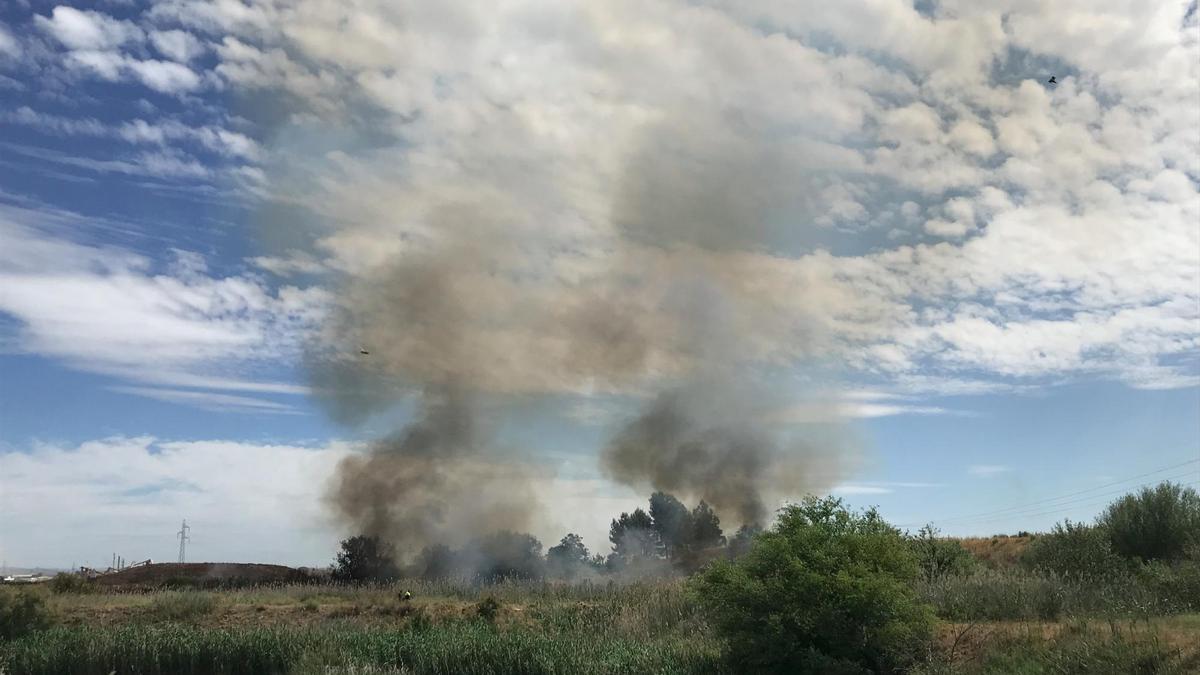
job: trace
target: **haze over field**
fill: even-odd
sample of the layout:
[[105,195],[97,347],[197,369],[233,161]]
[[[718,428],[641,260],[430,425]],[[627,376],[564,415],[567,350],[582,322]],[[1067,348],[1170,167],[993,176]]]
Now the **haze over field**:
[[173,531],[188,517],[196,559],[323,564],[345,534],[383,534],[409,551],[505,528],[533,532],[549,545],[570,530],[604,551],[609,519],[660,489],[713,505],[729,532],[808,492],[835,493],[913,528],[932,519],[953,534],[1040,529],[1061,518],[1088,519],[1116,493],[1159,480],[1199,483],[1200,479],[1200,161],[1200,21],[1195,2],[881,2],[831,5],[799,2],[426,3],[314,0],[171,0],[0,8],[0,520],[0,555],[13,565],[104,564],[114,549],[132,559],[173,559]]

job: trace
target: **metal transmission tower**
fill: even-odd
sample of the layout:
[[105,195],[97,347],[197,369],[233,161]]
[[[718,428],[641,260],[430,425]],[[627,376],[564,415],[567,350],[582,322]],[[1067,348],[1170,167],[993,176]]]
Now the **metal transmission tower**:
[[185,563],[185,558],[186,542],[190,540],[190,538],[187,533],[190,529],[186,522],[186,519],[184,519],[181,526],[181,530],[177,534],[180,541],[178,563]]

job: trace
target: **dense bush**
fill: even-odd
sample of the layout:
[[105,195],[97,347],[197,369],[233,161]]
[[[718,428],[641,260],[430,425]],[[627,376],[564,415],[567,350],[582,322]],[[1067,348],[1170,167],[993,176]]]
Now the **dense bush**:
[[396,563],[393,548],[379,537],[359,535],[341,542],[341,551],[337,554],[332,576],[335,581],[350,582],[377,581],[395,579],[399,574],[399,569]]
[[85,593],[92,592],[96,589],[91,582],[79,574],[69,573],[64,572],[56,575],[50,580],[49,585],[51,591],[56,594],[71,593]]
[[977,567],[977,563],[973,556],[956,540],[942,538],[938,536],[939,532],[931,525],[926,525],[919,530],[918,534],[910,538],[910,543],[917,558],[921,573],[925,580],[931,582],[948,575],[959,575],[969,573]]
[[0,591],[0,639],[14,639],[36,630],[48,627],[52,622],[49,613],[46,609],[43,601],[39,596],[26,592],[17,593]]
[[1068,520],[1054,526],[1052,531],[1033,540],[1021,560],[1026,567],[1044,572],[1090,578],[1096,578],[1125,571],[1129,566],[1113,551],[1108,534],[1104,528],[1077,523]]
[[692,590],[729,646],[730,657],[741,669],[807,673],[892,672],[908,666],[923,652],[931,637],[933,621],[930,609],[918,602],[911,584],[919,575],[918,563],[909,543],[873,509],[859,514],[847,510],[839,498],[811,499],[783,509],[773,529],[758,536],[749,552],[735,561],[718,561],[691,581]]
[[1183,559],[1187,553],[1200,543],[1200,497],[1194,489],[1166,482],[1152,488],[1145,488],[1138,493],[1126,495],[1110,505],[1098,520],[1109,536],[1113,549],[1117,554],[1130,558],[1172,561]]

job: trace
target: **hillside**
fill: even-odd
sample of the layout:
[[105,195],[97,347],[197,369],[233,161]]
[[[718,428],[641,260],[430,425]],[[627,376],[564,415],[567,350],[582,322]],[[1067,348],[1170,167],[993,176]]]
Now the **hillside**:
[[309,579],[309,575],[300,569],[279,565],[243,563],[205,563],[160,563],[128,568],[120,571],[96,577],[94,581],[97,585],[120,588],[140,587],[155,588],[167,585],[212,586],[299,582]]

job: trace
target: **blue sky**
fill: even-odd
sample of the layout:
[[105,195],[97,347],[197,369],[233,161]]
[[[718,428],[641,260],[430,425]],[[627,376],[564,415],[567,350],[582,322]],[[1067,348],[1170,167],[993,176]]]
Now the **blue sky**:
[[131,559],[173,559],[179,519],[189,518],[195,559],[322,564],[356,523],[328,500],[340,463],[406,426],[443,382],[466,383],[484,451],[456,470],[477,478],[456,520],[504,508],[511,470],[537,504],[521,523],[549,544],[570,529],[604,551],[608,519],[639,504],[656,484],[673,480],[687,500],[722,498],[710,484],[660,473],[670,458],[646,461],[645,474],[613,472],[604,448],[659,395],[685,390],[697,432],[752,428],[772,450],[766,471],[751,481],[768,504],[829,490],[911,529],[931,520],[953,535],[1044,529],[1062,518],[1088,520],[1117,492],[1161,479],[1200,483],[1200,26],[1193,2],[1110,8],[1093,2],[903,3],[806,11],[803,3],[616,3],[604,8],[550,2],[517,7],[449,3],[442,9],[385,2],[170,0],[152,5],[116,0],[77,6],[17,1],[0,7],[0,556],[11,565],[105,564],[114,551]]

